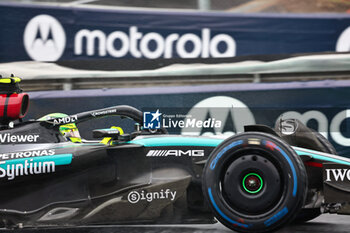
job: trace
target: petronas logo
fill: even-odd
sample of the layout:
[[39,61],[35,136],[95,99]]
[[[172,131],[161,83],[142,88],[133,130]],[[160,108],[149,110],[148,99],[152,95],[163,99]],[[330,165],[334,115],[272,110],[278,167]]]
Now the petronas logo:
[[24,33],[24,46],[29,57],[34,60],[39,61],[57,61],[62,55],[64,51],[66,44],[66,36],[63,28],[59,21],[53,17],[49,15],[38,15],[31,19],[26,26]]

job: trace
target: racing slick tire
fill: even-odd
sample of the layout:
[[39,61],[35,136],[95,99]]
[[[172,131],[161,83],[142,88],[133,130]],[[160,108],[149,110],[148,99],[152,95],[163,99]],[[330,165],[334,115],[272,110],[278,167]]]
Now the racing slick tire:
[[300,158],[290,146],[279,138],[270,134],[259,132],[247,132],[228,138],[214,149],[209,158],[205,166],[203,173],[203,190],[204,196],[215,217],[223,224],[234,231],[243,232],[269,232],[277,229],[292,221],[302,207],[306,196],[307,186],[307,180],[305,168]]

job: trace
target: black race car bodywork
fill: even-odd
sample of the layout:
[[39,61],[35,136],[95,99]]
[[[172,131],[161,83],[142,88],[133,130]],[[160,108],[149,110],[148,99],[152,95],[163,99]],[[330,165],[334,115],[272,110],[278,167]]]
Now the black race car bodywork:
[[[168,135],[164,129],[150,131],[141,127],[143,121],[142,112],[130,106],[117,106],[44,121],[31,121],[8,126],[8,120],[5,113],[1,113],[3,125],[0,131],[0,222],[3,227],[11,228],[20,227],[58,227],[107,224],[124,224],[203,223],[212,223],[218,220],[231,229],[243,232],[261,232],[274,230],[293,220],[306,221],[317,216],[322,212],[347,213],[346,203],[349,199],[350,160],[336,155],[333,146],[319,134],[309,129],[296,120],[286,120],[279,122],[275,130],[261,125],[247,126],[245,132],[226,139],[172,135]],[[111,137],[111,143],[105,144],[98,141],[69,142],[59,131],[59,126],[71,123],[79,123],[87,120],[116,115],[133,119],[137,126],[135,132],[121,135],[115,131],[96,131],[96,135],[102,137]]]
[[5,129],[0,132],[1,145],[0,150],[0,180],[1,190],[7,190],[0,193],[0,215],[6,226],[16,225],[31,226],[104,224],[141,223],[160,223],[213,222],[213,217],[205,204],[201,189],[201,180],[203,168],[206,160],[211,152],[222,140],[207,138],[173,136],[163,134],[159,132],[150,133],[145,131],[136,132],[132,135],[122,135],[114,141],[113,145],[106,145],[96,141],[86,141],[82,143],[73,143],[66,140],[57,129],[60,125],[70,122],[78,123],[93,118],[111,115],[120,115],[134,119],[137,123],[142,123],[142,112],[128,106],[119,106],[110,108],[98,110],[49,121],[34,121],[18,124],[12,129]]
[[160,223],[185,222],[212,222],[213,218],[205,204],[201,192],[201,178],[203,167],[210,152],[222,141],[217,139],[162,135],[157,132],[153,134],[141,131],[130,135],[123,135],[111,145],[107,145],[94,141],[79,143],[68,142],[59,132],[58,127],[68,121],[77,123],[92,118],[115,114],[130,117],[138,122],[142,122],[142,113],[135,109],[127,106],[118,106],[110,108],[99,110],[44,122],[33,121],[16,125],[14,128],[0,131],[2,143],[0,149],[0,174],[1,190],[7,190],[0,193],[0,212],[6,225],[20,223],[27,226],[135,223],[156,222]]

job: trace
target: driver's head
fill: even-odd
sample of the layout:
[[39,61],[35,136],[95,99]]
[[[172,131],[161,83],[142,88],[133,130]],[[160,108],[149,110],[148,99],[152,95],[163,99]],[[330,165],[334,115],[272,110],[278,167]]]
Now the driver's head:
[[[75,143],[80,143],[82,142],[81,137],[79,133],[79,131],[75,123],[71,123],[69,124],[61,125],[59,128],[60,133],[67,139]],[[67,114],[59,113],[53,113],[44,116],[37,120],[41,121],[45,121],[57,118],[67,117],[68,116]]]
[[68,139],[69,140],[75,143],[80,143],[82,142],[81,137],[79,133],[78,129],[75,123],[69,123],[71,124],[61,125],[59,129],[62,135]]

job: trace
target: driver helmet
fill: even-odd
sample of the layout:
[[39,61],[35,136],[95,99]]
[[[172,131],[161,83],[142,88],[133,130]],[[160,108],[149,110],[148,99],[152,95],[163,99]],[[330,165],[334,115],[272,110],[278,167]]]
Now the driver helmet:
[[[70,124],[61,125],[59,128],[60,133],[67,139],[72,142],[75,143],[80,143],[82,142],[80,134],[78,129],[75,123],[68,123]],[[65,117],[69,116],[67,114],[59,113],[51,113],[40,118],[39,121],[46,121],[52,119]]]

